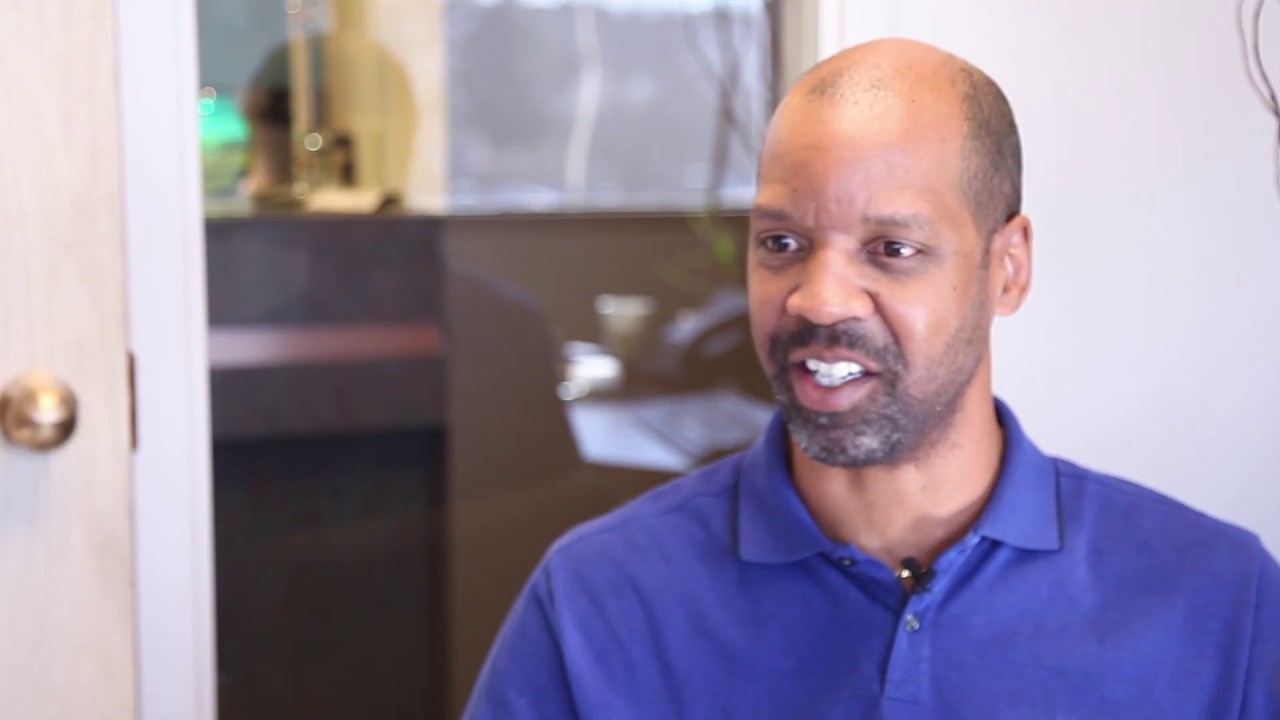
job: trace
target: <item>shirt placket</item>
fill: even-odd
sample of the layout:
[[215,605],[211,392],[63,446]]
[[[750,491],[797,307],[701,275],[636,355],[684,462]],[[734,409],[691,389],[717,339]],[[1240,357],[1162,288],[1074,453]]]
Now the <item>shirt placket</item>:
[[885,677],[884,698],[911,703],[922,703],[931,697],[933,676],[931,662],[932,639],[937,625],[936,607],[938,599],[945,593],[953,578],[980,539],[972,534],[942,555],[935,564],[936,576],[926,590],[911,593],[900,615]]

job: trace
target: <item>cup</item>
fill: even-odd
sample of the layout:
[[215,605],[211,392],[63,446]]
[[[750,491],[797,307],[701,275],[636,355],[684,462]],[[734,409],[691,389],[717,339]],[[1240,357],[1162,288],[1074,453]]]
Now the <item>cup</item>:
[[625,361],[633,360],[651,338],[652,321],[657,309],[657,302],[653,297],[644,295],[618,294],[601,294],[596,297],[594,305],[599,324],[602,345],[615,356]]

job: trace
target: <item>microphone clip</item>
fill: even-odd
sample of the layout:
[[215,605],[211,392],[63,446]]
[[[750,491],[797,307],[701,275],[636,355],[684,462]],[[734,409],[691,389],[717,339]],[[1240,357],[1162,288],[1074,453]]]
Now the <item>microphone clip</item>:
[[911,580],[911,593],[925,592],[936,573],[933,568],[923,566],[916,557],[906,557],[901,562],[901,568],[897,574],[901,580]]

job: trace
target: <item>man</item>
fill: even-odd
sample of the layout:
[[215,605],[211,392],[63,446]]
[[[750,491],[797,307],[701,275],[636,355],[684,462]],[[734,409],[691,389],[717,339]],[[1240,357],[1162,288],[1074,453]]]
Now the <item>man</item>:
[[853,48],[815,67],[788,93],[768,129],[751,223],[748,278],[754,340],[782,410],[755,448],[676,481],[568,534],[550,550],[511,613],[476,688],[468,716],[474,718],[1231,718],[1280,719],[1280,569],[1255,537],[1132,484],[1041,454],[992,392],[989,333],[993,318],[1019,309],[1031,280],[1031,225],[1020,211],[1020,145],[1012,113],[996,84],[964,61],[920,43],[893,39]]

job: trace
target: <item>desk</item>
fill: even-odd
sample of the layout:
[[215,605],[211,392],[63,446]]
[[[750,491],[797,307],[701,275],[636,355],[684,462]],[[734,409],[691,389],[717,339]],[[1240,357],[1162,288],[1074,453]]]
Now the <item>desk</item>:
[[586,399],[566,404],[566,412],[581,458],[591,464],[678,474],[688,472],[713,457],[747,447],[764,431],[774,412],[773,405],[732,389],[717,388],[677,394],[648,396],[634,399]]

